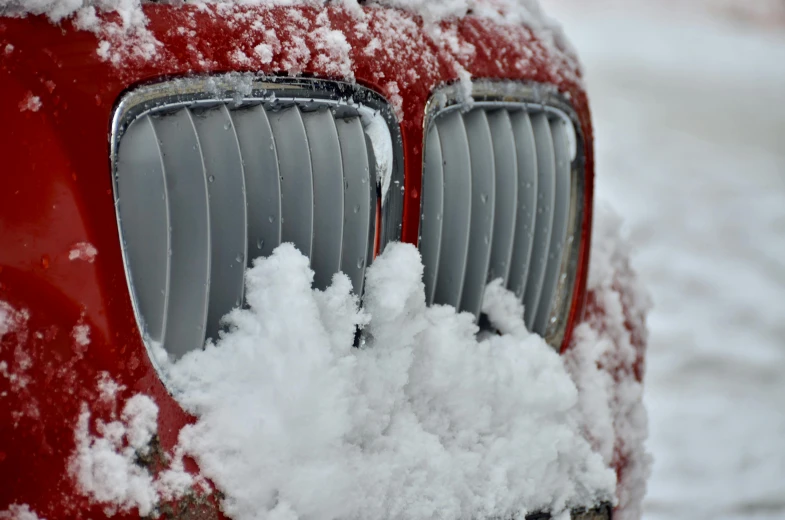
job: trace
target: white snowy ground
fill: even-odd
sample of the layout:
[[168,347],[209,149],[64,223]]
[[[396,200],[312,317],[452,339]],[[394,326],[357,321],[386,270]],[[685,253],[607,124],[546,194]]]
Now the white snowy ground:
[[[544,7],[563,22],[585,65],[595,117],[599,198],[607,200],[624,216],[635,247],[634,264],[650,287],[656,307],[650,317],[651,336],[645,399],[650,413],[650,450],[656,459],[646,504],[645,520],[785,519],[785,27],[759,28],[683,6],[690,2],[626,0],[543,0]],[[738,6],[751,6],[756,0],[740,0]]]

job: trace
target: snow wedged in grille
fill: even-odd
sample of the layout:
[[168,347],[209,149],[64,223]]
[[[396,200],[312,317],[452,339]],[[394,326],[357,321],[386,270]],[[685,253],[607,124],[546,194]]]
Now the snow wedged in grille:
[[116,197],[126,265],[138,315],[148,337],[177,357],[202,346],[206,338],[217,339],[223,316],[244,302],[244,271],[257,256],[269,256],[280,243],[290,242],[311,259],[316,289],[327,288],[334,274],[343,270],[350,278],[355,294],[362,294],[366,267],[372,259],[375,245],[377,198],[376,156],[358,110],[312,100],[273,100],[242,103],[205,100],[199,102],[163,104],[134,118],[119,138],[116,156]]
[[522,103],[478,104],[463,113],[457,106],[434,115],[425,140],[420,248],[425,268],[424,280],[428,304],[447,304],[479,316],[485,285],[500,277],[505,287],[518,295],[524,305],[526,326],[544,336],[553,317],[557,292],[569,289],[561,282],[566,264],[563,260],[570,225],[576,217],[573,201],[578,193],[573,178],[573,160],[567,123],[560,114]]

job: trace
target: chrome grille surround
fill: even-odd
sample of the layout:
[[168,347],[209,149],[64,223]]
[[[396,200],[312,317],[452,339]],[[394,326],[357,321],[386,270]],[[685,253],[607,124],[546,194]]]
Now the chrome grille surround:
[[[281,241],[293,242],[312,260],[315,287],[324,288],[339,269],[348,274],[357,293],[362,294],[365,268],[372,260],[375,248],[400,239],[403,194],[398,189],[388,189],[381,201],[374,144],[364,127],[383,118],[392,146],[389,185],[403,183],[403,156],[399,126],[392,109],[383,97],[364,87],[334,81],[235,75],[173,79],[137,88],[123,96],[114,111],[110,141],[111,165],[117,218],[127,281],[137,322],[149,351],[155,341],[176,358],[201,347],[207,337],[217,338],[221,316],[243,301],[243,273],[255,257],[269,255]],[[381,210],[377,223],[377,200]]]
[[[472,103],[466,103],[461,85],[453,84],[437,89],[427,104],[424,125],[422,205],[419,245],[423,258],[427,303],[449,304],[479,316],[484,285],[495,278],[504,278],[507,287],[518,295],[525,304],[525,320],[529,329],[543,336],[556,349],[561,347],[573,298],[584,213],[585,174],[584,142],[577,115],[567,99],[550,86],[504,81],[479,80],[472,83]],[[537,202],[549,198],[553,199],[553,205]],[[549,239],[554,228],[560,239]],[[493,175],[476,175],[489,170]]]

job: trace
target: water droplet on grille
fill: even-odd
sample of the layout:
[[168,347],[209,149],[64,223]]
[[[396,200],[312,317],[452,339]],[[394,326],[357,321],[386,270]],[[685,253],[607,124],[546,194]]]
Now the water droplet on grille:
[[264,246],[265,242],[263,239],[258,239],[256,243],[256,247],[261,250]]
[[209,177],[208,175],[208,182],[213,183],[215,181],[215,177],[214,175],[210,175]]

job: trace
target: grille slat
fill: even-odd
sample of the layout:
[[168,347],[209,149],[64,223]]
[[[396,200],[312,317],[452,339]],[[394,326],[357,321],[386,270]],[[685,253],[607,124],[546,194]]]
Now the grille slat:
[[231,112],[232,117],[239,142],[245,174],[248,221],[248,255],[247,264],[250,266],[254,258],[261,256],[269,256],[281,242],[281,204],[280,200],[281,190],[276,147],[270,124],[265,110],[262,105],[258,105]]
[[492,242],[490,265],[488,271],[488,282],[501,277],[506,287],[508,283],[515,236],[516,222],[516,209],[518,202],[518,169],[516,151],[511,120],[507,110],[496,110],[487,114],[492,139],[495,162],[496,182],[495,191],[496,197],[493,236],[498,238]]
[[486,284],[492,245],[495,212],[496,176],[493,144],[490,129],[485,111],[475,110],[464,115],[464,122],[469,143],[470,161],[472,175],[471,220],[469,246],[465,271],[466,272],[461,300],[461,308],[479,316]]
[[309,145],[313,170],[314,212],[314,225],[313,246],[311,258],[311,266],[314,271],[314,286],[321,291],[330,285],[333,274],[340,270],[341,265],[344,219],[344,207],[343,168],[341,151],[335,121],[330,111],[326,109],[302,113]]
[[423,194],[420,251],[423,259],[424,273],[423,277],[425,288],[426,303],[429,305],[433,304],[438,273],[442,236],[444,204],[444,173],[440,139],[437,127],[433,124],[427,135],[426,148],[429,152],[425,155],[423,177]]
[[444,171],[444,205],[441,253],[439,259],[439,274],[436,281],[435,302],[458,307],[461,301],[469,244],[469,233],[471,225],[472,177],[468,139],[462,116],[456,112],[451,112],[438,120],[437,124],[440,140]]
[[289,108],[270,113],[269,118],[276,140],[281,178],[281,212],[282,242],[292,242],[305,256],[311,257],[313,234],[313,209],[314,205],[313,184],[313,175],[306,130],[299,107],[295,105]]
[[510,116],[517,154],[518,194],[516,212],[516,222],[514,244],[509,279],[507,287],[522,299],[526,288],[534,236],[538,184],[536,148],[531,120],[529,114],[523,110],[511,112]]
[[136,285],[139,306],[147,317],[146,323],[149,336],[158,343],[163,340],[166,324],[167,299],[169,294],[170,246],[168,199],[162,154],[155,129],[149,116],[144,116],[127,132],[118,156],[118,166],[130,174],[119,177],[118,184],[123,193],[122,208],[124,217],[128,222],[129,231],[124,237],[127,249],[127,260],[137,274]]
[[466,111],[456,103],[446,106],[430,118],[426,129],[423,165],[422,199],[419,247],[423,258],[425,294],[427,304],[446,304],[474,314],[482,328],[491,324],[480,316],[486,283],[501,278],[507,288],[516,294],[524,306],[524,320],[528,329],[555,343],[561,340],[574,282],[575,238],[580,233],[581,201],[573,192],[581,190],[579,140],[573,146],[570,121],[564,111],[544,106],[506,101],[480,101]]
[[220,319],[232,309],[242,304],[244,288],[244,271],[246,266],[248,233],[244,173],[239,143],[229,111],[222,103],[219,107],[196,111],[193,118],[201,146],[207,181],[210,211],[211,247],[211,283],[206,335],[217,340]]
[[[210,210],[206,175],[200,143],[190,111],[182,109],[173,114],[152,118],[159,139],[165,171],[170,215],[170,258],[171,266],[166,317],[166,326],[163,342],[169,352],[178,357],[193,349],[193,345],[203,345],[205,337],[211,284],[211,245]],[[121,216],[130,210],[124,209],[121,191],[120,202]],[[133,264],[130,270],[134,279],[139,271]],[[120,177],[132,176],[119,169]],[[162,223],[151,224],[151,228],[161,227]],[[146,320],[153,317],[149,314],[143,314]]]
[[563,248],[567,233],[570,204],[570,156],[566,124],[560,119],[550,120],[550,127],[553,141],[555,160],[555,189],[552,234],[549,246],[547,265],[539,308],[535,319],[534,328],[538,330],[545,330],[550,312],[551,302],[555,294],[561,265]]
[[373,231],[369,215],[371,211],[371,189],[369,160],[364,131],[359,117],[337,119],[336,123],[343,163],[344,178],[343,182],[344,194],[344,229],[342,250],[341,271],[347,274],[352,282],[355,293],[361,295],[364,283],[364,273],[369,247],[368,236]]
[[527,327],[531,330],[541,297],[548,260],[549,249],[553,224],[555,188],[555,159],[552,135],[546,113],[538,113],[531,117],[535,139],[538,168],[538,179],[537,204],[533,245],[530,263],[530,271],[524,295],[525,320]]

